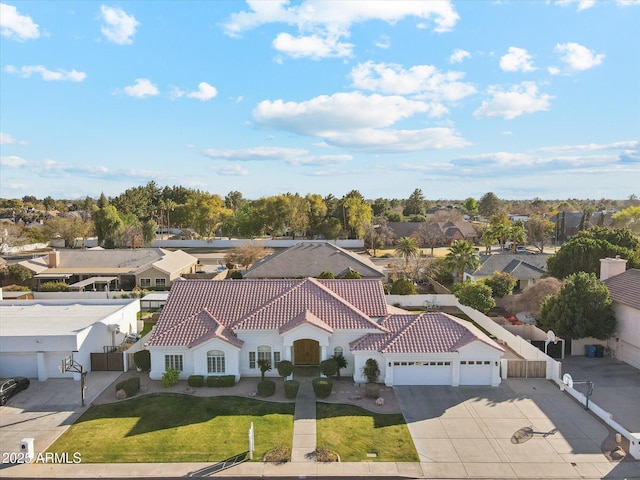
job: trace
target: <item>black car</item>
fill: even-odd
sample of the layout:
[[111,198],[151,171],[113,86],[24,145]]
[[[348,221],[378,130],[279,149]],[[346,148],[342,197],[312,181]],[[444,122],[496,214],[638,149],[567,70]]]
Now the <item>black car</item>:
[[20,391],[28,388],[30,384],[30,379],[23,377],[14,377],[16,378],[4,379],[0,380],[0,405],[5,405],[10,397],[14,395]]

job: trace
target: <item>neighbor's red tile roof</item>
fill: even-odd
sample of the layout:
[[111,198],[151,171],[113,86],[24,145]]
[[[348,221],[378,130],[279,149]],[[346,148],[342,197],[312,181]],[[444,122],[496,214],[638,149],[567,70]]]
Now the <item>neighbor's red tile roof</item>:
[[473,325],[441,312],[433,312],[418,315],[408,314],[396,314],[388,316],[381,324],[392,333],[382,334],[371,333],[349,344],[352,351],[377,351],[385,353],[442,353],[453,352],[477,339],[501,351],[505,351],[498,345],[489,339]]

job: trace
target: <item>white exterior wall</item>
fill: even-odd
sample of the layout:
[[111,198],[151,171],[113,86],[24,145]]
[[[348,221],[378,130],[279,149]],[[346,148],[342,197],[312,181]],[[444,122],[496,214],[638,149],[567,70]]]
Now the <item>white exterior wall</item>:
[[151,367],[149,375],[150,379],[155,380],[161,380],[163,375],[165,372],[165,355],[183,355],[183,371],[180,372],[179,378],[185,379],[194,372],[194,365],[192,352],[186,347],[178,347],[154,346],[147,349],[150,351]]
[[615,351],[616,358],[640,369],[640,310],[631,307],[614,301],[614,310],[618,324],[617,330],[618,334],[608,342],[608,346]]
[[380,371],[379,381],[384,383],[387,369],[383,354],[376,351],[359,351],[354,353],[354,369],[353,378],[355,383],[366,383],[367,381],[362,372],[367,359],[371,358],[375,359],[378,363]]
[[[213,376],[222,375],[234,375],[237,382],[240,378],[239,360],[241,349],[219,339],[213,339],[202,344],[194,348],[190,352],[193,358],[193,375]],[[212,350],[219,350],[225,352],[225,373],[208,373],[207,352]]]

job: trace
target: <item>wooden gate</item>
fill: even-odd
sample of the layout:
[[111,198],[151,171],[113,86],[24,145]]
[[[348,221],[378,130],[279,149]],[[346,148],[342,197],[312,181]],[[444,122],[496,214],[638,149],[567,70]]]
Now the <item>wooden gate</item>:
[[111,352],[109,353],[91,353],[91,371],[124,371],[124,361],[122,352]]
[[523,360],[512,359],[508,359],[507,364],[507,378],[546,378],[546,369],[547,361],[536,361],[521,359]]

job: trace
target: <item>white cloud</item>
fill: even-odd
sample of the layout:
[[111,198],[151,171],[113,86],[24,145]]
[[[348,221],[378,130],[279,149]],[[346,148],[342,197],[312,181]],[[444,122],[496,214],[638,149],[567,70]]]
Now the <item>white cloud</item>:
[[524,114],[528,114],[536,112],[549,110],[550,102],[554,97],[538,92],[538,86],[533,82],[523,82],[514,86],[510,90],[504,91],[500,86],[491,86],[488,91],[491,98],[487,100],[483,101],[482,105],[472,114],[477,118],[488,117],[501,117],[509,120]]
[[409,151],[438,148],[456,148],[469,144],[451,128],[430,128],[415,130],[385,130],[385,128],[418,113],[431,114],[435,108],[428,103],[406,99],[401,96],[364,95],[358,91],[350,93],[339,93],[329,96],[320,96],[304,102],[264,101],[257,105],[253,112],[254,120],[263,126],[321,138],[328,144],[360,150],[392,152],[393,151]]
[[577,11],[580,11],[588,9],[594,6],[597,0],[556,0],[557,5],[565,7],[569,6],[573,4],[577,4]]
[[385,127],[417,113],[428,113],[430,109],[429,105],[423,102],[413,101],[400,96],[364,95],[358,91],[349,93],[337,93],[330,96],[323,95],[304,102],[285,102],[281,100],[270,101],[266,100],[258,104],[253,113],[254,119],[262,125],[314,136],[323,136],[324,132],[328,132],[375,127]]
[[5,69],[8,73],[19,74],[24,78],[29,78],[33,74],[39,74],[44,81],[61,81],[82,82],[87,77],[86,73],[75,70],[68,71],[61,69],[57,69],[53,71],[41,65],[16,67],[12,65],[8,65]]
[[240,149],[206,149],[202,152],[210,158],[217,159],[240,161],[253,161],[288,160],[301,157],[307,155],[308,151],[304,149],[296,149],[281,147],[263,146]]
[[403,152],[440,149],[461,148],[471,144],[450,128],[429,128],[417,130],[385,130],[370,128],[350,131],[336,131],[325,134],[325,138],[328,143],[345,148],[371,152]]
[[548,67],[547,71],[548,69],[549,74],[554,75],[558,75],[562,72],[561,71],[559,68],[555,67],[551,66],[553,67]]
[[40,36],[39,27],[29,16],[23,15],[18,12],[16,7],[8,4],[0,3],[0,34],[5,37],[15,40],[21,41],[38,38]]
[[587,70],[601,64],[605,56],[604,54],[598,54],[584,46],[577,43],[570,42],[565,44],[557,44],[555,50],[561,54],[561,60],[567,65],[570,70],[577,71],[582,71]]
[[449,58],[449,62],[452,63],[460,63],[467,58],[471,58],[471,54],[468,51],[460,49],[455,49],[451,56]]
[[25,145],[28,143],[25,141],[21,141],[14,139],[12,135],[6,133],[0,132],[0,144],[16,144]]
[[343,164],[353,160],[353,155],[342,154],[340,155],[321,155],[301,157],[295,157],[287,160],[287,163],[292,165],[315,166],[330,166]]
[[341,42],[341,38],[348,38],[350,34],[350,27],[356,23],[378,20],[393,24],[407,17],[415,17],[425,20],[433,20],[435,32],[449,32],[460,18],[449,0],[435,1],[364,2],[357,0],[345,0],[338,2],[329,2],[321,0],[306,0],[298,4],[292,5],[286,0],[281,0],[269,2],[248,0],[249,10],[232,14],[223,26],[225,33],[232,37],[238,37],[244,32],[270,23],[281,23],[293,26],[297,29],[297,35],[283,32],[278,35],[273,43],[274,48],[293,57],[309,56],[313,58],[322,58],[326,56],[351,56],[353,45]]
[[532,63],[532,58],[526,49],[515,47],[510,47],[507,54],[501,57],[500,62],[500,66],[503,71],[515,72],[516,71],[528,72],[536,70]]
[[407,70],[396,64],[374,63],[370,61],[358,65],[352,69],[350,76],[355,88],[377,91],[388,94],[401,95],[420,95],[420,98],[426,98],[437,101],[456,101],[476,92],[475,87],[470,84],[459,81],[465,76],[463,72],[440,72],[436,67],[429,65],[420,65],[414,66]]
[[377,47],[383,49],[388,49],[391,45],[391,38],[387,35],[381,35],[378,40],[375,41],[374,44]]
[[245,176],[249,175],[249,171],[245,168],[240,165],[234,164],[233,165],[213,166],[209,168],[214,171],[219,175],[224,176]]
[[124,93],[130,96],[141,98],[148,96],[152,96],[159,95],[159,91],[157,87],[148,79],[144,78],[139,78],[134,85],[130,86],[126,86],[124,89]]
[[125,45],[133,43],[133,37],[137,28],[140,24],[133,15],[129,15],[123,10],[119,8],[110,7],[103,5],[101,7],[102,18],[105,23],[102,26],[101,31],[109,41],[121,45]]
[[0,156],[0,164],[1,166],[17,168],[28,164],[29,162],[21,157],[15,156]]
[[313,59],[318,59],[330,57],[347,57],[352,55],[353,44],[339,42],[337,37],[324,37],[317,35],[306,35],[294,37],[288,33],[280,33],[273,42],[273,47],[277,50],[286,54],[293,58],[309,57]]
[[566,145],[545,147],[538,149],[538,151],[547,152],[560,152],[583,151],[601,151],[606,150],[629,149],[637,149],[640,145],[640,141],[635,140],[633,141],[616,142],[605,144],[594,144]]
[[203,101],[207,101],[217,96],[217,89],[211,85],[206,82],[201,82],[198,86],[198,91],[188,93],[186,96],[190,98],[194,98]]

